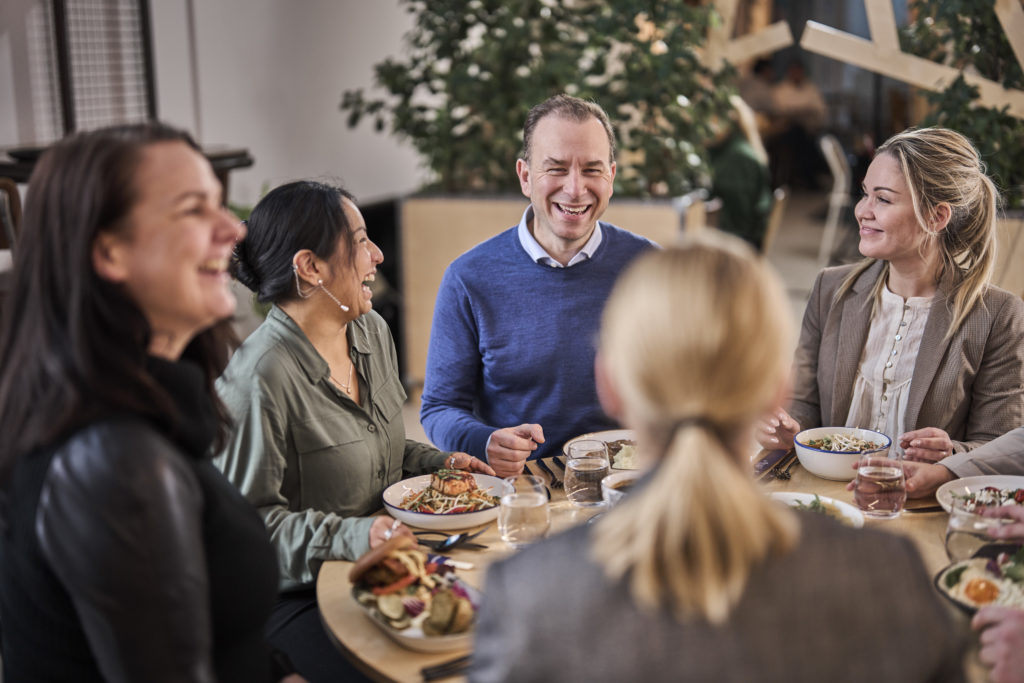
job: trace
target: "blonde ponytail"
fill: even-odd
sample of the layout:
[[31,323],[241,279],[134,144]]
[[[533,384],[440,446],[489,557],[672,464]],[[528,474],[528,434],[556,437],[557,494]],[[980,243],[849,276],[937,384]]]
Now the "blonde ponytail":
[[612,579],[626,579],[637,604],[653,609],[667,602],[680,619],[696,615],[716,624],[724,621],[740,598],[753,567],[771,553],[785,552],[794,545],[798,532],[797,521],[789,510],[769,501],[739,467],[716,435],[697,425],[678,430],[657,472],[642,494],[628,499],[602,519],[595,530],[592,554]]

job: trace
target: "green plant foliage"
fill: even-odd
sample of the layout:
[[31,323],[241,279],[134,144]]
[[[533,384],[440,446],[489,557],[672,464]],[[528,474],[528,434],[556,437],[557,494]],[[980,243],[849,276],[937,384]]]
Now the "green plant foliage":
[[[1024,74],[994,11],[992,0],[916,0],[911,4],[918,18],[902,32],[901,41],[904,49],[914,54],[961,69],[973,68],[983,77],[1000,83],[1007,88],[1024,90]],[[988,172],[1002,192],[1006,208],[1024,208],[1024,120],[1007,114],[1005,110],[977,106],[978,89],[966,83],[961,75],[943,92],[928,93],[926,97],[932,105],[932,111],[922,124],[945,126],[961,132],[974,142],[987,166]]]
[[734,91],[735,73],[731,68],[714,75],[701,64],[694,48],[703,44],[709,23],[718,19],[711,8],[671,0],[401,0],[417,21],[407,37],[404,58],[386,60],[375,67],[375,80],[389,95],[372,99],[361,90],[345,91],[341,105],[350,128],[369,118],[378,132],[388,129],[413,143],[435,175],[428,189],[449,192],[507,192],[518,185],[513,168],[521,150],[521,126],[530,107],[561,91],[596,101],[608,112],[618,132],[620,155],[615,191],[631,196],[678,195],[709,184],[704,142],[712,137],[711,124],[728,110],[727,96]]

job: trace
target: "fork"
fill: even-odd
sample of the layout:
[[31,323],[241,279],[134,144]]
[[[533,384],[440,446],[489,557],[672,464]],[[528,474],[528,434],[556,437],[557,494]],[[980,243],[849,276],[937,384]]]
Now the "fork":
[[787,465],[785,469],[780,471],[776,472],[775,477],[780,480],[787,480],[791,479],[791,475],[790,471],[793,467],[798,461],[798,458],[794,455]]
[[547,474],[550,478],[550,486],[554,489],[558,489],[563,488],[564,485],[562,481],[558,479],[550,467],[540,459],[536,461],[537,466]]

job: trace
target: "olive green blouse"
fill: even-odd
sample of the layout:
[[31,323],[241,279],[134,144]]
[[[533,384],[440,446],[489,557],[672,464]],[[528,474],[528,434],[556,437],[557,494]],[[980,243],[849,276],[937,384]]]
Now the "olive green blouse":
[[347,331],[360,389],[361,406],[329,382],[329,367],[295,322],[275,305],[262,325],[239,347],[215,386],[231,415],[235,428],[226,448],[214,462],[257,508],[268,529],[277,554],[284,591],[313,583],[324,559],[352,560],[369,549],[370,516],[381,508],[384,488],[406,477],[439,469],[449,454],[431,446],[406,439],[401,411],[407,395],[400,381],[394,344],[387,323],[373,311],[348,324]]

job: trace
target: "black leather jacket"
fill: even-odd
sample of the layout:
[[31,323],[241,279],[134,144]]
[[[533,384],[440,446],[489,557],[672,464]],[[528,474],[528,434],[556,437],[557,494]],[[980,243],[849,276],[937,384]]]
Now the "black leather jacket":
[[271,681],[270,652],[261,633],[276,596],[277,569],[263,524],[253,509],[204,456],[209,440],[167,433],[144,419],[125,417],[92,424],[55,448],[23,457],[16,467],[7,505],[7,526],[0,549],[0,603],[5,681],[198,681]]

